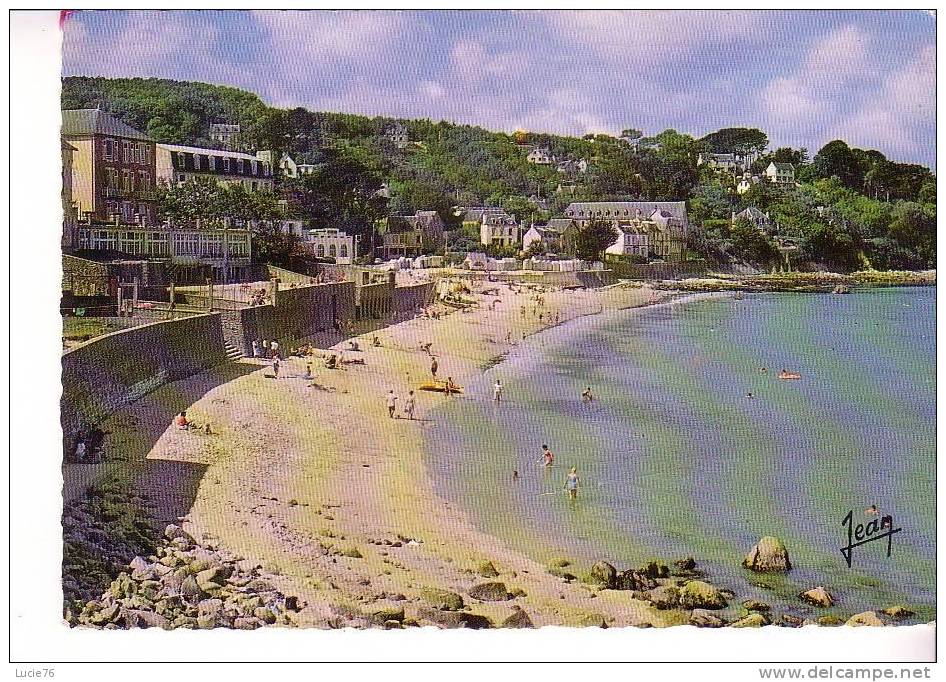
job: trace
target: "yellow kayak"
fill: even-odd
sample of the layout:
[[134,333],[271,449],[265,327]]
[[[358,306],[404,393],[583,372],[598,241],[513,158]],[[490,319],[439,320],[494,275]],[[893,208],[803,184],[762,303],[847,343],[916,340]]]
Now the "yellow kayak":
[[[428,381],[419,385],[419,390],[439,392],[447,392],[447,381]],[[464,392],[462,387],[455,385],[450,390],[451,393],[456,393],[461,394]]]

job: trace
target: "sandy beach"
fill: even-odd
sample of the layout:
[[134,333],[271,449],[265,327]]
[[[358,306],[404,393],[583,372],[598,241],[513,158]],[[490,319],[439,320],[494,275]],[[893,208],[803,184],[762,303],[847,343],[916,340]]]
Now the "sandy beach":
[[[407,392],[430,378],[431,357],[420,347],[428,342],[439,363],[438,378],[452,377],[461,386],[495,363],[524,337],[576,317],[659,302],[672,295],[642,286],[541,292],[545,305],[536,307],[535,290],[483,282],[464,296],[477,302],[466,310],[443,311],[439,319],[416,318],[355,338],[362,350],[350,352],[348,340],[337,345],[347,360],[362,359],[339,370],[325,369],[320,357],[291,357],[282,363],[278,380],[267,362],[250,359],[161,388],[105,423],[107,463],[99,468],[119,473],[132,487],[157,501],[168,522],[179,517],[189,533],[254,561],[279,577],[282,591],[298,595],[308,605],[295,618],[300,626],[356,626],[385,608],[403,607],[408,617],[425,624],[423,590],[440,589],[463,595],[471,611],[499,623],[521,606],[535,625],[669,625],[681,622],[682,614],[657,610],[624,592],[598,589],[580,581],[566,582],[517,550],[476,529],[463,512],[434,493],[425,469],[422,441],[430,410],[442,401],[471,399],[416,390],[417,406],[413,422],[402,416]],[[499,575],[491,578],[519,596],[514,601],[484,602],[466,596],[472,586],[485,581],[482,564],[490,561]],[[211,424],[213,435],[169,428],[171,416],[184,407],[195,422]],[[399,397],[396,420],[388,417],[385,398],[392,388]],[[315,380],[305,380],[305,364],[311,363]],[[376,335],[382,346],[371,345]]]

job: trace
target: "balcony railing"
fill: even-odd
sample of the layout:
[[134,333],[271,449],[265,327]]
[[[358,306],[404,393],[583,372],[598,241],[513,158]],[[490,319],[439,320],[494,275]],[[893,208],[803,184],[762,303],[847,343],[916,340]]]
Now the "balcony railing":
[[143,189],[139,188],[133,189],[128,189],[120,187],[105,187],[105,198],[130,198],[148,201],[157,199],[157,191],[152,188]]

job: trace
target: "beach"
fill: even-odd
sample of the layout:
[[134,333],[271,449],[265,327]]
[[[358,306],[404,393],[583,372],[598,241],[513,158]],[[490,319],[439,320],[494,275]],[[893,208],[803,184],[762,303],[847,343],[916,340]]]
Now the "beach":
[[[432,318],[414,318],[356,338],[359,351],[351,351],[347,340],[331,349],[365,364],[346,364],[339,370],[325,369],[320,357],[291,357],[283,362],[276,380],[268,363],[246,358],[222,376],[219,369],[159,388],[142,401],[112,416],[104,426],[106,463],[98,470],[122,477],[131,488],[156,500],[168,521],[177,520],[190,535],[259,563],[287,594],[297,595],[305,607],[293,617],[296,625],[322,627],[364,625],[386,609],[402,609],[408,621],[436,625],[428,608],[432,589],[466,596],[470,611],[497,624],[523,610],[534,625],[664,626],[687,622],[683,611],[657,610],[628,591],[602,590],[593,584],[552,575],[547,566],[476,528],[464,511],[437,495],[426,472],[423,439],[432,411],[445,401],[469,398],[415,390],[430,377],[431,356],[421,348],[428,342],[439,363],[438,377],[466,385],[499,360],[526,336],[578,317],[661,302],[675,293],[637,286],[548,291],[481,282],[461,296],[473,305]],[[469,589],[486,581],[503,583],[515,600],[471,600]],[[211,434],[170,428],[171,417],[183,408],[194,422],[211,425]],[[412,388],[418,401],[414,421],[403,418],[403,404]],[[396,420],[389,417],[385,398],[391,389],[399,397]],[[307,362],[312,364],[313,380],[304,379]],[[540,307],[534,301],[536,293],[545,299]]]

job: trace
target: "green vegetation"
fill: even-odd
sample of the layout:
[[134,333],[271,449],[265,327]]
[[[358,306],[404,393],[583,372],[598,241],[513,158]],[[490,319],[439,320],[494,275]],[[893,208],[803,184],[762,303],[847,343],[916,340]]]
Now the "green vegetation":
[[[917,269],[935,266],[936,177],[926,167],[889,161],[879,151],[855,149],[838,139],[825,145],[809,160],[808,150],[782,147],[769,152],[766,132],[751,128],[725,128],[698,139],[670,129],[648,137],[641,130],[626,128],[618,138],[600,134],[579,138],[520,131],[510,135],[473,126],[423,120],[402,121],[411,142],[401,150],[384,135],[394,119],[268,107],[256,95],[233,88],[168,80],[64,77],[61,105],[67,108],[100,106],[161,142],[214,147],[208,136],[211,122],[240,123],[242,144],[249,150],[269,149],[315,166],[315,172],[298,180],[279,179],[290,217],[308,220],[316,227],[336,227],[360,236],[363,250],[375,243],[377,222],[386,216],[436,209],[449,229],[448,248],[460,250],[476,244],[476,235],[462,228],[456,206],[501,205],[520,220],[539,222],[559,214],[569,202],[585,200],[686,200],[691,219],[690,254],[720,262],[740,261],[768,269],[782,263],[774,245],[786,239],[799,246],[798,262],[831,269]],[[697,164],[701,152],[750,154],[755,158],[749,171],[759,175],[771,161],[794,165],[796,184],[776,186],[762,181],[740,196],[734,191],[739,176]],[[526,161],[528,150],[535,146],[548,148],[557,161],[585,159],[589,165],[586,173],[559,172],[556,164],[538,165]],[[732,214],[752,205],[768,213],[773,226],[763,234],[752,225],[732,223]],[[293,247],[265,234],[254,248],[266,259],[285,262]],[[271,205],[253,205],[248,198],[232,197],[228,210],[253,215],[269,211]],[[183,210],[169,200],[167,214]]]

